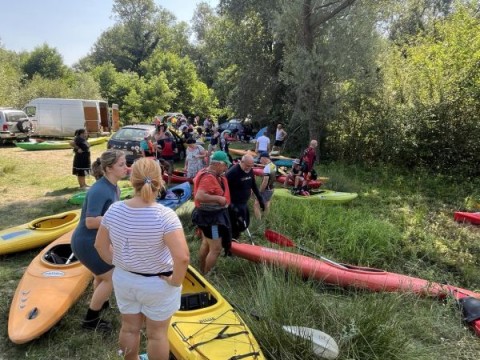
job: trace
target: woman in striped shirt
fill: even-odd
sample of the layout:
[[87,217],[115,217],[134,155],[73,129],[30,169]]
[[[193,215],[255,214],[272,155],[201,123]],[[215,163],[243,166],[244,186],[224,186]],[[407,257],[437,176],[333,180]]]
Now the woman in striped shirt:
[[[118,307],[122,315],[122,325],[119,336],[120,349],[125,360],[138,360],[140,333],[145,317],[148,340],[147,353],[154,359],[168,359],[169,349],[167,333],[171,317],[180,307],[182,281],[186,273],[189,261],[189,252],[182,225],[178,217],[174,211],[156,202],[157,193],[164,185],[159,164],[151,159],[141,158],[132,165],[131,183],[135,190],[135,196],[131,199],[113,204],[105,214],[98,232],[95,245],[100,255],[105,261],[114,265],[113,284]],[[143,355],[139,358],[149,358]]]

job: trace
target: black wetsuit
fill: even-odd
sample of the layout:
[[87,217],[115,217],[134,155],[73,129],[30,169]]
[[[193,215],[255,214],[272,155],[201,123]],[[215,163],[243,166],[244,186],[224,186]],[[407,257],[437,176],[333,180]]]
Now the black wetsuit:
[[254,174],[252,169],[247,173],[242,170],[239,164],[238,164],[231,167],[226,174],[230,190],[231,204],[229,208],[232,232],[232,237],[237,239],[242,231],[244,231],[249,225],[250,219],[248,205],[248,201],[253,191],[257,199],[262,199],[256,183]]

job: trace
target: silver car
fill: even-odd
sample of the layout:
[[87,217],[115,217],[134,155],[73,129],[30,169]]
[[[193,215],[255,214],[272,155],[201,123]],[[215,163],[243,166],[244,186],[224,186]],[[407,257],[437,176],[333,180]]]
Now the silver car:
[[0,108],[0,143],[4,144],[9,142],[18,141],[27,141],[29,137],[32,130],[32,124],[27,115],[21,110],[10,109]]

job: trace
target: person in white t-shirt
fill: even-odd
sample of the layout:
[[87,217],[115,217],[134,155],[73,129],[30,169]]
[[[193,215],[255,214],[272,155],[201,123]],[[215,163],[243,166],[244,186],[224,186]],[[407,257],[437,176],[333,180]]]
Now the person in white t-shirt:
[[[168,331],[171,316],[180,309],[182,285],[189,262],[189,251],[182,225],[176,213],[171,209],[157,203],[156,199],[160,189],[164,186],[161,169],[157,161],[143,157],[132,164],[131,183],[135,190],[134,198],[112,204],[103,217],[95,242],[95,247],[104,261],[115,266],[113,273],[113,285],[118,307],[122,317],[122,324],[119,336],[120,352],[125,360],[135,360],[147,358],[157,358],[168,359],[169,353]],[[148,340],[148,357],[143,353],[139,358],[140,334],[145,320]]]
[[283,146],[285,139],[287,135],[286,131],[283,129],[283,125],[282,124],[278,124],[277,126],[275,140],[272,150],[272,152],[274,151],[279,153],[282,146]]
[[270,139],[269,139],[267,131],[266,131],[257,139],[256,143],[255,152],[259,153],[263,152],[267,152],[267,154],[270,150]]

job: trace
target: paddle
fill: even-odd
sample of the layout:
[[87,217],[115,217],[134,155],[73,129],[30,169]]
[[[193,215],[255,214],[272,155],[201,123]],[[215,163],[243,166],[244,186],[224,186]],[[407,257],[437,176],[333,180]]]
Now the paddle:
[[243,220],[244,225],[247,233],[249,237],[250,241],[252,245],[255,245],[253,241],[253,239],[248,227],[245,220]]
[[287,238],[287,237],[272,230],[266,229],[264,235],[267,240],[271,242],[282,246],[289,247],[294,247],[306,253],[314,256],[324,261],[341,268],[348,269],[347,267],[341,264],[315,253],[310,250],[297,245],[291,240]]
[[71,263],[74,257],[75,256],[73,252],[72,252],[70,256],[68,258],[65,263],[65,265],[67,265]]
[[[339,349],[335,340],[329,335],[317,329],[307,327],[293,326],[282,325],[282,329],[286,332],[290,334],[309,341],[312,343],[312,349],[316,356],[326,359],[336,359],[339,354]],[[265,320],[253,311],[248,311],[229,301],[232,306],[237,309],[252,316],[256,321]]]
[[323,332],[316,329],[306,327],[294,326],[282,326],[283,330],[291,334],[302,338],[307,339],[312,342],[313,352],[318,356],[327,359],[335,359],[339,356],[339,351],[338,346],[334,339],[329,335]]

